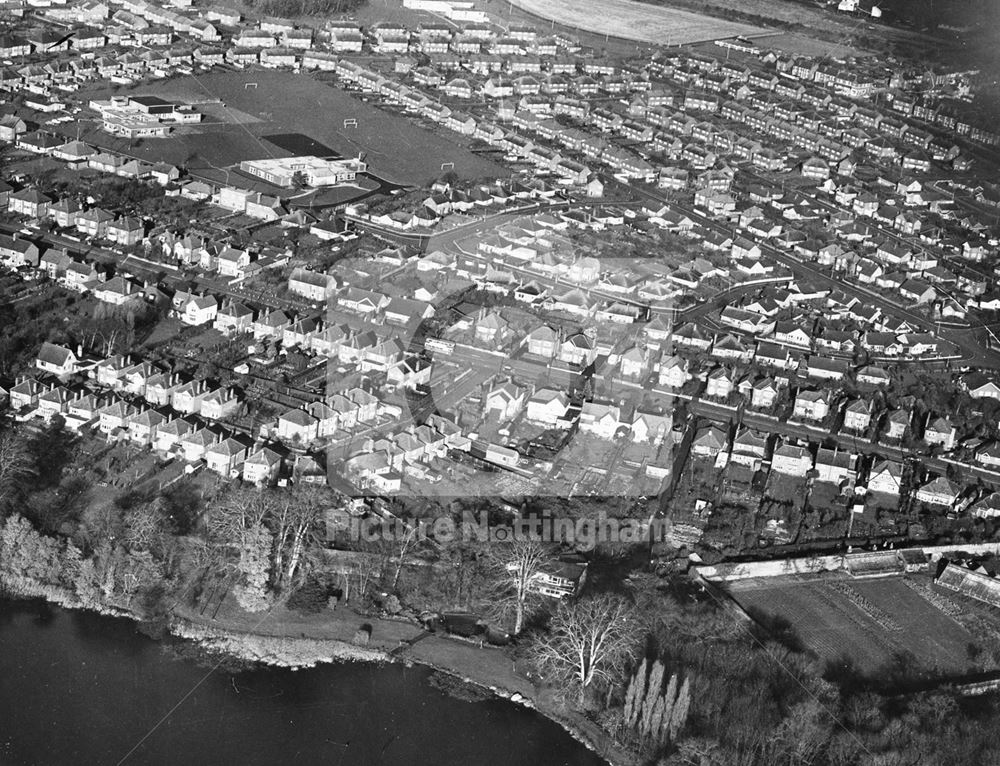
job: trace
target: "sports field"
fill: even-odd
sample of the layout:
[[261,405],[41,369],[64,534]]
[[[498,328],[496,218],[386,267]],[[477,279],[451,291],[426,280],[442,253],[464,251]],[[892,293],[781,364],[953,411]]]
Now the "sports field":
[[849,579],[802,579],[783,578],[761,579],[729,584],[729,592],[752,617],[787,622],[804,645],[823,659],[835,663],[846,658],[860,671],[869,673],[889,665],[898,653],[910,653],[923,668],[952,673],[966,670],[968,663],[967,647],[976,640],[969,632],[907,585],[901,576],[863,580]]
[[[364,155],[373,175],[399,184],[421,184],[441,176],[441,163],[454,163],[455,173],[470,178],[509,176],[508,170],[469,151],[462,143],[462,137],[444,128],[426,129],[402,114],[384,111],[348,92],[304,74],[274,70],[255,69],[235,72],[215,72],[154,82],[125,89],[111,86],[89,88],[78,93],[84,99],[130,94],[154,95],[196,104],[206,116],[202,125],[178,128],[170,137],[131,142],[94,131],[81,138],[146,159],[176,163],[228,167],[248,159],[285,156],[291,154],[263,137],[285,134],[303,134],[345,157]],[[355,119],[358,127],[344,127],[344,119]]]
[[749,37],[770,34],[770,30],[750,25],[707,16],[688,11],[649,5],[631,0],[509,0],[514,6],[541,18],[563,25],[613,37],[667,46],[696,43],[711,40],[741,36]]

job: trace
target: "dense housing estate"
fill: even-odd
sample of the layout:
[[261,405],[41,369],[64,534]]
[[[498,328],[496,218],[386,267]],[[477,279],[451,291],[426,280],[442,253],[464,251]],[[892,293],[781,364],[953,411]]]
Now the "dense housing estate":
[[[43,162],[57,171],[141,184],[167,199],[195,204],[193,218],[161,219],[127,204],[111,206],[22,172],[10,172],[0,192],[13,232],[0,236],[0,265],[30,290],[53,285],[115,317],[148,309],[199,343],[138,359],[135,349],[83,337],[38,347],[34,367],[10,381],[7,407],[18,421],[62,419],[68,428],[103,440],[140,445],[164,463],[252,483],[324,481],[368,495],[476,492],[651,497],[683,485],[670,506],[678,543],[728,548],[710,517],[740,506],[751,518],[744,541],[778,545],[828,534],[817,518],[880,535],[921,535],[955,517],[985,518],[999,477],[996,354],[973,329],[998,311],[999,198],[988,153],[1000,140],[975,98],[976,78],[872,58],[794,56],[745,39],[720,40],[714,49],[663,48],[650,54],[603,55],[566,36],[517,27],[500,31],[469,3],[406,0],[405,7],[450,18],[363,27],[349,19],[311,26],[177,4],[128,0],[40,7],[5,40],[0,135],[16,162]],[[399,196],[378,193],[366,152],[343,158],[268,151],[207,169],[197,156],[150,161],[138,150],[211,129],[227,107],[152,96],[154,81],[217,70],[246,74],[245,94],[263,69],[319,79],[498,161],[500,177],[466,178],[441,156],[441,181]],[[121,94],[84,100],[74,94],[102,80],[121,86]],[[74,119],[90,119],[106,135],[82,138],[65,132]],[[537,587],[564,593],[574,585],[553,575]],[[369,140],[343,115],[334,116],[346,134]],[[80,27],[68,40],[51,31],[66,22]]]

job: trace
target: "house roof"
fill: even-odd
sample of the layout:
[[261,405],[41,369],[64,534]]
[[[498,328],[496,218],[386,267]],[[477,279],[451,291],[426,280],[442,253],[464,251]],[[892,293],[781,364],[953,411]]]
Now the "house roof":
[[50,343],[45,342],[40,349],[37,358],[37,362],[43,363],[58,367],[64,366],[70,359],[74,358],[73,352],[65,347]]

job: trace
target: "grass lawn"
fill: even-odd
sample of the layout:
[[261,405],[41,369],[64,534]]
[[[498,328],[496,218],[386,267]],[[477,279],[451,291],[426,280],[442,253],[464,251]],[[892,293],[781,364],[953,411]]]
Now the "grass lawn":
[[[310,75],[276,70],[255,69],[237,72],[215,72],[197,76],[177,77],[130,87],[96,86],[80,91],[81,100],[128,94],[147,94],[199,104],[213,119],[200,126],[180,129],[172,137],[131,142],[106,135],[95,127],[80,138],[151,161],[165,161],[194,167],[227,168],[244,160],[286,156],[290,153],[262,138],[274,134],[301,133],[348,157],[364,154],[373,174],[390,181],[405,184],[422,184],[441,175],[441,163],[454,161],[456,174],[469,178],[508,176],[504,167],[475,155],[462,145],[462,137],[446,129],[426,130],[402,114],[384,111],[335,86],[327,84]],[[358,128],[343,128],[344,118],[357,118]],[[247,82],[256,82],[258,87],[246,89]]]

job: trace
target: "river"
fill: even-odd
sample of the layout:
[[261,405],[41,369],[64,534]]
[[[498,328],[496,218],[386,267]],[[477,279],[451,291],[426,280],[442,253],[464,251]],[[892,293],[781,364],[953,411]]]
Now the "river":
[[499,699],[470,703],[453,698],[427,684],[428,669],[356,663],[329,665],[300,670],[257,668],[233,672],[179,655],[177,651],[142,635],[131,621],[60,609],[43,603],[0,601],[0,766],[139,764],[241,765],[318,764],[333,766],[465,766],[562,765],[597,766],[604,763],[555,724],[535,712]]

